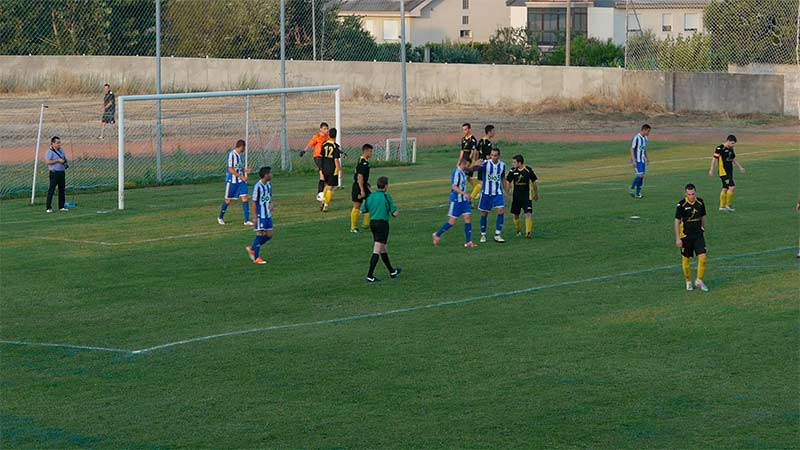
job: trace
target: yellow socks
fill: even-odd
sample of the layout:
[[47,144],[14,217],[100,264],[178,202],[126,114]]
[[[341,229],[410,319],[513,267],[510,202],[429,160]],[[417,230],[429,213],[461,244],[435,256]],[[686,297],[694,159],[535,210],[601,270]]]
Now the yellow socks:
[[357,230],[357,223],[360,212],[358,209],[354,208],[351,211],[351,230]]
[[333,191],[329,189],[326,189],[325,192],[324,197],[324,201],[325,205],[329,205],[332,199],[333,195]]
[[480,195],[480,194],[482,187],[482,183],[478,182],[479,183],[476,183],[471,194],[472,201],[473,200],[477,200]]
[[698,258],[697,279],[701,281],[704,279],[705,270],[706,268],[706,259],[704,258]]
[[521,222],[519,218],[514,218],[513,220],[517,234],[521,232]]
[[726,205],[727,207],[731,207],[732,205],[733,192],[728,191],[726,198]]
[[722,209],[723,209],[726,207],[727,203],[727,192],[721,192],[720,195],[720,204],[719,208]]
[[363,226],[369,226],[370,220],[370,215],[368,212],[363,214]]
[[533,219],[528,219],[526,218],[525,222],[526,230],[526,234],[531,234],[533,230]]
[[[684,275],[686,282],[690,282],[691,280],[691,274],[690,259],[685,257],[682,257],[682,267]],[[702,266],[698,266],[698,278],[700,274],[700,267],[704,267],[704,263],[705,262],[701,262]]]

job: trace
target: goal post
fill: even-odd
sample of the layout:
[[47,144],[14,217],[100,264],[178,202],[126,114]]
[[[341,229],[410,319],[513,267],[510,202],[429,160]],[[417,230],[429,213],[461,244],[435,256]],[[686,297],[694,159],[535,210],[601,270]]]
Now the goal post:
[[[390,161],[392,158],[394,150],[393,149],[392,144],[395,143],[399,145],[397,152],[401,152],[402,146],[400,145],[404,139],[400,138],[387,138],[385,146],[385,161]],[[412,144],[410,145],[411,151],[411,163],[416,165],[417,153],[417,137],[407,137],[407,143]],[[394,159],[407,160],[407,155],[400,155],[400,157]]]
[[[137,102],[225,98],[240,97],[247,102],[247,110],[249,115],[249,99],[258,96],[279,96],[283,98],[291,94],[308,94],[329,92],[334,94],[334,126],[338,129],[337,142],[341,143],[342,134],[340,85],[327,85],[325,86],[316,86],[285,88],[223,91],[161,94],[121,96],[117,98],[118,129],[117,180],[118,197],[117,201],[119,210],[125,210],[125,176],[126,172],[125,159],[127,154],[126,149],[126,105]],[[281,161],[288,161],[288,149],[285,145],[281,145]],[[249,136],[249,124],[246,129],[245,134]],[[246,120],[248,125],[250,120],[249,116]]]

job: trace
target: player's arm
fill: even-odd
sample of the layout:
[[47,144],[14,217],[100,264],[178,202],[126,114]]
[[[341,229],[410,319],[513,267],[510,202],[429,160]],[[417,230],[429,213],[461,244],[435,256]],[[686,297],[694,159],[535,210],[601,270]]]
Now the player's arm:
[[734,165],[738,166],[739,169],[741,173],[745,173],[745,168],[737,161],[739,160],[734,157],[734,158],[732,161]]
[[538,201],[539,199],[539,190],[538,181],[534,180],[533,179],[532,183],[534,195],[533,198],[534,201]]
[[[676,242],[675,240],[676,246],[681,249],[683,245],[680,236],[680,229],[681,219],[677,218],[674,221],[674,228],[675,236]],[[703,217],[703,221],[705,220]]]
[[390,212],[391,216],[396,218],[397,216],[398,218],[398,211],[396,206],[393,201],[392,197],[387,193],[385,194],[386,196],[389,204]]
[[360,191],[360,197],[362,200],[366,197],[365,192],[366,192],[365,188],[364,177],[362,173],[358,173],[357,176],[357,181]]
[[709,176],[713,176],[714,172],[714,168],[719,164],[717,162],[719,157],[717,153],[715,153],[711,160],[711,162],[708,174]]
[[300,157],[303,157],[305,153],[309,152],[308,151],[313,149],[317,142],[317,135],[314,135],[310,140],[306,146],[300,153]]

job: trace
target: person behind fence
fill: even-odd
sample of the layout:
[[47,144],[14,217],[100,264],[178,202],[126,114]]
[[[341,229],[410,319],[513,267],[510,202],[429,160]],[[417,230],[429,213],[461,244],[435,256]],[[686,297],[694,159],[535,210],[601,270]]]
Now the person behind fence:
[[366,281],[372,283],[382,281],[374,276],[374,272],[379,260],[383,261],[388,271],[391,278],[397,278],[402,270],[400,267],[392,267],[387,251],[387,245],[389,234],[389,217],[398,217],[398,211],[391,197],[387,192],[389,183],[387,177],[380,177],[377,181],[377,191],[368,196],[361,206],[361,213],[369,214],[370,220],[370,228],[373,234],[374,245]]
[[66,212],[65,203],[65,174],[66,170],[69,166],[64,151],[61,147],[60,137],[54,135],[51,139],[51,145],[45,156],[45,161],[48,166],[49,174],[49,186],[46,201],[46,213],[53,213],[52,204],[52,200],[56,187],[58,187],[58,207],[60,211]]
[[104,96],[101,123],[101,130],[99,139],[104,139],[104,133],[106,124],[115,124],[115,97],[113,92],[112,92],[109,84],[104,84],[103,91]]

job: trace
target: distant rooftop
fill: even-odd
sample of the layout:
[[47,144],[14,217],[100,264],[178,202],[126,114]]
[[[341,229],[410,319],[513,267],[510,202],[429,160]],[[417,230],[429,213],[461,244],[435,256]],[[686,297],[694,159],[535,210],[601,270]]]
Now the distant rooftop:
[[[339,10],[342,12],[400,12],[400,0],[348,0],[340,6]],[[405,7],[406,11],[411,11],[427,1],[428,0],[405,0]]]

